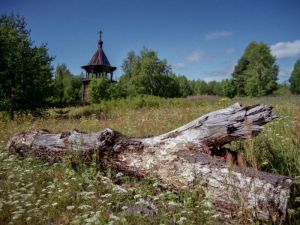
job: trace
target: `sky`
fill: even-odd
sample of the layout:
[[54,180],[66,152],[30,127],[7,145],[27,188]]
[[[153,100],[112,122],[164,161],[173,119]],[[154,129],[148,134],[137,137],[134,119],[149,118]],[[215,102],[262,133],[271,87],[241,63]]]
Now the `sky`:
[[13,12],[25,17],[28,27],[31,31],[31,37],[36,46],[47,42],[50,55],[55,57],[53,64],[54,69],[57,64],[65,63],[73,74],[79,74],[83,71],[80,66],[87,64],[96,50],[99,36],[98,31],[103,30],[104,50],[111,64],[118,67],[114,75],[118,79],[122,74],[121,66],[129,51],[139,52],[144,47],[156,51],[160,59],[166,59],[175,73],[185,75],[190,79],[199,79],[207,81],[225,79],[230,78],[235,65],[249,43],[253,41],[266,43],[270,46],[272,53],[277,58],[276,62],[279,67],[279,82],[287,81],[297,59],[300,59],[300,31],[299,27],[300,15],[300,0],[294,0],[164,0],[81,0],[0,0],[0,14],[9,14]]

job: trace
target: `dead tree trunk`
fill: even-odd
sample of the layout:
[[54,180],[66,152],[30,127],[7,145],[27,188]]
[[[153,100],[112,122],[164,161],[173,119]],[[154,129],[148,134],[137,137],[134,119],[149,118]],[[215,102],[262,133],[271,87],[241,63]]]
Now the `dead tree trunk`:
[[[292,182],[288,177],[259,171],[242,165],[229,165],[226,161],[226,151],[221,147],[225,144],[235,140],[249,138],[259,133],[263,125],[277,117],[272,112],[272,108],[264,105],[258,105],[242,107],[237,103],[230,107],[209,113],[177,129],[162,135],[149,138],[135,138],[127,137],[108,128],[95,133],[87,134],[75,130],[57,134],[44,130],[37,130],[18,133],[12,136],[7,145],[9,152],[24,155],[31,153],[43,160],[54,162],[71,153],[77,152],[90,160],[95,150],[103,165],[107,166],[139,176],[154,174],[162,186],[176,190],[187,188],[201,188],[209,194],[216,209],[220,211],[222,216],[230,220],[235,218],[240,207],[247,208],[253,217],[260,221],[266,222],[271,219],[282,222],[285,218]],[[228,153],[230,157],[233,153]]]

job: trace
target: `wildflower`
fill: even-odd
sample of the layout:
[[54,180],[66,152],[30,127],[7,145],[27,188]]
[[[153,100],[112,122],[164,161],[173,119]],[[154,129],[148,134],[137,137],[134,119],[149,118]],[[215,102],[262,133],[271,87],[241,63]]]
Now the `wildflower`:
[[100,196],[103,198],[107,198],[112,196],[113,195],[108,193]]
[[129,208],[126,206],[124,206],[120,209],[125,210]]
[[32,204],[30,203],[26,203],[25,206],[28,207],[32,206]]
[[82,205],[78,207],[78,208],[82,210],[86,209],[90,209],[93,208],[89,205]]
[[120,220],[120,218],[112,214],[110,214],[109,217],[111,220],[118,220],[116,221]]
[[55,202],[53,203],[52,204],[53,208],[54,207],[58,205],[58,204],[59,203]]
[[174,202],[175,201],[172,201],[168,202],[168,205],[171,206],[178,206],[178,203]]
[[113,187],[113,191],[117,192],[118,193],[127,193],[127,190],[123,188],[118,185],[114,185]]
[[14,220],[18,219],[21,215],[22,214],[15,214],[12,218],[12,220]]
[[180,218],[177,223],[180,224],[184,224],[184,222],[188,219],[185,217],[180,217]]
[[211,202],[207,201],[205,201],[204,204],[206,207],[211,208],[212,206]]
[[157,181],[156,183],[155,181],[152,186],[155,187],[159,186],[158,185]]
[[123,176],[123,174],[124,173],[120,172],[116,174],[116,178]]
[[72,210],[76,207],[72,205],[71,205],[66,207],[68,211],[69,210]]
[[159,196],[155,196],[154,195],[153,200],[159,200],[161,198]]
[[140,194],[136,194],[135,196],[134,194],[134,199],[142,198],[141,197],[141,195]]
[[[218,214],[216,214],[211,217],[216,218],[217,218],[221,215]],[[229,216],[230,218],[230,215],[227,215],[224,217]]]

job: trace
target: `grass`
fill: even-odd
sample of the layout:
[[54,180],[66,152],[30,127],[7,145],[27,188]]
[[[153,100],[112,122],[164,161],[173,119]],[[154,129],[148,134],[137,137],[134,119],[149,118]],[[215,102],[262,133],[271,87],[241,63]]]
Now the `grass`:
[[[14,121],[0,121],[0,224],[127,224],[216,224],[217,213],[213,209],[203,194],[196,190],[188,192],[176,193],[161,189],[152,178],[140,179],[134,178],[109,170],[100,170],[95,162],[90,165],[81,164],[76,170],[72,167],[71,160],[67,159],[63,162],[50,166],[31,157],[24,159],[14,156],[9,156],[4,148],[9,137],[15,132],[37,128],[45,128],[56,132],[60,132],[72,129],[77,129],[87,132],[97,131],[109,127],[131,136],[143,136],[156,135],[166,132],[186,123],[208,112],[225,107],[234,102],[239,102],[245,105],[261,103],[273,105],[276,113],[281,117],[266,125],[264,130],[251,144],[247,142],[236,142],[231,144],[231,148],[242,153],[248,160],[255,163],[259,169],[292,177],[296,184],[292,194],[294,202],[289,210],[289,224],[297,224],[300,219],[300,98],[296,96],[283,96],[275,97],[230,99],[209,97],[199,97],[184,99],[166,99],[144,96],[146,97],[105,102],[95,105],[66,109],[67,113],[61,116],[57,115],[54,110],[50,110],[48,116],[44,118],[18,118]],[[112,180],[117,180],[125,190],[121,190],[115,185],[108,185],[100,179],[105,175]],[[241,218],[241,224],[255,224],[254,220]]]

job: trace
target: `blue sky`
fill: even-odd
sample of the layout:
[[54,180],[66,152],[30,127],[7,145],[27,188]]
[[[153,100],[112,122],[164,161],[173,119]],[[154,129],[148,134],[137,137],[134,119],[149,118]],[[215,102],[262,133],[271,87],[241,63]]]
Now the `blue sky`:
[[144,47],[157,51],[159,57],[168,61],[175,73],[185,75],[190,79],[218,80],[229,78],[237,61],[243,53],[247,45],[252,41],[265,42],[270,46],[280,68],[279,77],[280,81],[288,80],[295,61],[300,58],[300,31],[299,27],[300,15],[300,0],[202,0],[195,1],[181,0],[97,0],[74,1],[60,0],[0,0],[0,14],[14,12],[24,16],[31,31],[31,36],[35,44],[48,43],[49,53],[56,57],[53,63],[53,67],[60,63],[65,63],[73,74],[78,74],[82,71],[80,66],[87,63],[97,48],[98,31],[103,29],[104,50],[111,64],[118,67],[114,75],[118,77],[122,74],[121,65],[128,52],[132,50],[138,52]]

